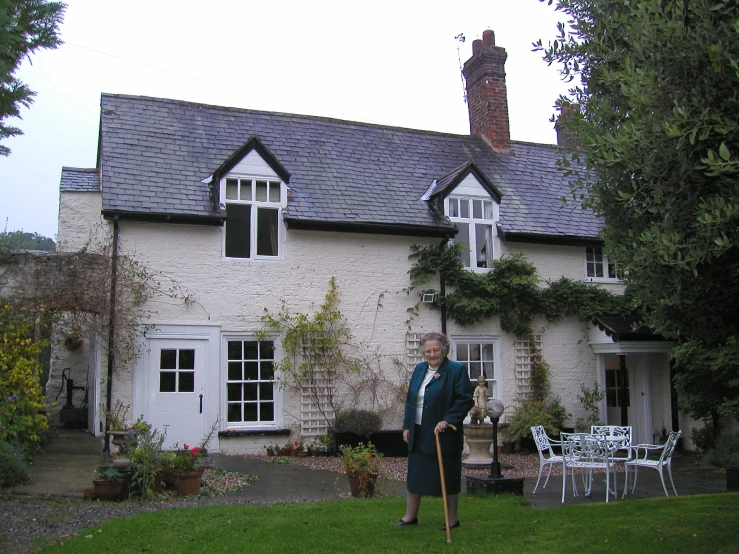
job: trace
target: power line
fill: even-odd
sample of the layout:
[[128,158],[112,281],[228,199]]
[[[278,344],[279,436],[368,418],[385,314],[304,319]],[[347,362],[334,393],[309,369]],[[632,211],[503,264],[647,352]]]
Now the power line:
[[[321,107],[310,105],[279,97],[265,94],[246,89],[233,85],[207,79],[171,70],[142,62],[111,54],[69,42],[63,44],[129,63],[190,79],[199,81],[216,86],[232,89],[268,99],[284,102],[329,114],[329,110]],[[363,119],[365,122],[381,125],[386,124],[374,120],[358,117],[354,115],[341,112],[333,112],[345,118],[353,120]],[[326,116],[329,117],[339,117],[337,116]]]

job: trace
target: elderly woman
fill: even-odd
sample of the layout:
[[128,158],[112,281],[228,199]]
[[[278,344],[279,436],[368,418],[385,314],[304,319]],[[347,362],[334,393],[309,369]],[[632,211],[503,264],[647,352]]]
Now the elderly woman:
[[[461,489],[461,478],[463,439],[462,422],[473,405],[473,393],[469,376],[462,365],[447,358],[450,346],[447,337],[440,333],[428,333],[421,338],[420,344],[426,360],[415,367],[411,378],[406,400],[403,430],[403,437],[409,448],[406,513],[395,526],[416,525],[422,495],[442,496],[441,480],[436,447],[436,435],[439,436],[442,451],[450,528],[459,527],[458,508],[458,495]],[[456,431],[449,426],[456,426]],[[446,530],[445,525],[440,528]]]

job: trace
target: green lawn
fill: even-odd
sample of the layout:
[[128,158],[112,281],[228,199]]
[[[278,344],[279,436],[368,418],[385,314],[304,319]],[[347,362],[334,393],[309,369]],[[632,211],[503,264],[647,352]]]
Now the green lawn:
[[47,547],[44,553],[133,553],[334,552],[352,553],[357,552],[466,552],[478,554],[493,552],[634,552],[638,554],[676,552],[739,553],[739,494],[716,494],[710,495],[568,506],[547,510],[531,510],[521,498],[506,496],[482,498],[460,497],[462,527],[452,532],[452,544],[446,544],[446,534],[437,528],[444,521],[441,499],[424,499],[417,526],[397,528],[392,525],[404,513],[404,498],[357,499],[329,502],[264,505],[214,506],[165,510],[111,520],[80,533],[62,545]]

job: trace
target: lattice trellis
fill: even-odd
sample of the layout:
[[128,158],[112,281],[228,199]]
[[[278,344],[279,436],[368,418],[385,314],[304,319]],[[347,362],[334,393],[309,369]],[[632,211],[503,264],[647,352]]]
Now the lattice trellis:
[[406,366],[409,371],[412,371],[418,363],[422,362],[424,359],[423,353],[421,351],[420,343],[421,333],[407,333],[406,338]]
[[335,392],[333,380],[330,375],[322,375],[318,372],[314,377],[311,383],[303,383],[301,387],[301,435],[316,435],[325,434],[328,429],[327,419],[333,420],[335,416],[331,402]]
[[542,345],[542,334],[534,335],[534,342],[518,338],[515,343],[515,368],[516,392],[518,397],[528,397],[531,393],[531,376],[533,369],[534,363],[539,359]]

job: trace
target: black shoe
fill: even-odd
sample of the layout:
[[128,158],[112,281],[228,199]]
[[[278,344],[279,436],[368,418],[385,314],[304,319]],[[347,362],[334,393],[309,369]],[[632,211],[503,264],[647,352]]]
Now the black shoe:
[[403,527],[401,526],[413,525],[418,524],[418,519],[416,518],[410,521],[405,521],[401,518],[398,522],[394,524],[394,526]]
[[[456,523],[450,526],[450,529],[454,529],[460,527],[461,523],[459,520]],[[445,531],[446,531],[446,524],[443,524],[440,528],[440,530]]]

